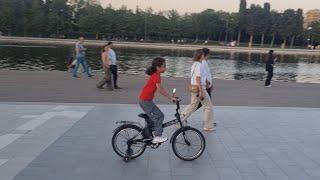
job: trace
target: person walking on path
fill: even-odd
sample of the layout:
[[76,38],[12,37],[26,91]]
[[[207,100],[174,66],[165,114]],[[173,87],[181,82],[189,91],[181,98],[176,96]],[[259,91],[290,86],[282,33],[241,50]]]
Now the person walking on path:
[[111,77],[110,62],[108,52],[109,51],[109,47],[108,45],[104,45],[102,49],[101,57],[103,69],[104,71],[104,76],[102,80],[97,84],[97,88],[102,89],[105,84],[107,84],[108,90],[113,90]]
[[[211,98],[212,98],[211,94],[214,86],[213,85],[212,74],[207,61],[208,61],[210,53],[210,50],[208,48],[204,48],[202,49],[203,53],[203,57],[201,61],[201,64],[203,69],[205,73],[206,79],[206,90],[208,93],[210,97]],[[202,104],[200,103],[197,109],[201,108],[202,106]]]
[[194,62],[191,68],[191,78],[189,88],[189,90],[191,94],[191,102],[190,104],[186,106],[182,113],[182,121],[186,121],[187,118],[195,111],[196,111],[200,103],[204,106],[204,130],[207,131],[214,131],[215,129],[213,121],[213,106],[209,95],[207,91],[205,90],[207,89],[206,84],[206,80],[207,78],[205,74],[205,71],[201,63],[201,61],[203,58],[204,54],[202,49],[198,49],[194,54],[193,59]]
[[140,106],[153,122],[153,127],[155,131],[154,134],[153,143],[160,143],[164,142],[168,140],[167,138],[162,136],[163,128],[162,129],[162,124],[164,120],[164,115],[162,111],[157,107],[153,101],[154,96],[156,92],[158,92],[162,95],[166,97],[171,101],[175,101],[178,100],[174,97],[170,96],[168,92],[162,87],[161,82],[161,73],[165,73],[166,69],[165,59],[164,59],[160,57],[156,57],[152,62],[152,66],[147,69],[146,73],[150,76],[148,80],[144,86],[140,94],[139,99],[139,104]]
[[73,77],[76,78],[78,77],[77,74],[78,69],[80,65],[81,64],[83,68],[85,73],[86,73],[87,77],[92,77],[92,76],[89,72],[89,70],[87,62],[85,57],[86,51],[86,47],[85,49],[83,45],[84,41],[84,37],[80,37],[79,40],[80,41],[76,43],[75,47],[76,53],[76,57],[77,61],[74,69],[73,70]]
[[110,68],[113,78],[113,84],[115,89],[121,89],[118,85],[117,81],[118,79],[118,74],[117,61],[117,57],[115,51],[111,48],[113,48],[113,42],[108,42],[108,44],[107,44],[109,47],[108,53],[110,61]]
[[271,82],[273,75],[274,68],[274,64],[277,58],[273,55],[274,51],[272,50],[270,50],[268,56],[268,58],[266,62],[266,70],[268,73],[267,78],[265,82],[265,87],[271,87]]
[[[206,90],[208,94],[210,96],[211,102],[212,100],[212,92],[214,87],[212,75],[211,71],[208,64],[208,60],[210,55],[210,50],[208,48],[204,48],[202,49],[203,53],[203,57],[201,61],[201,64],[203,69],[205,73],[206,79]],[[199,103],[197,110],[201,108],[202,107],[202,103]],[[218,124],[214,123],[214,127],[215,126]]]

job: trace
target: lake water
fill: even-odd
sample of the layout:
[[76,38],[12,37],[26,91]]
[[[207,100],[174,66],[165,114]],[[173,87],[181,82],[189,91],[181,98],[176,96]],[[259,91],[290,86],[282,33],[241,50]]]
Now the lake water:
[[[36,71],[42,70],[49,71],[55,70],[62,71],[67,71],[66,66],[68,59],[73,53],[73,46],[22,46],[0,45],[0,69]],[[180,77],[188,77],[190,72],[192,51],[182,50],[145,49],[126,48],[115,48],[118,58],[119,72],[127,74],[143,74],[146,68],[154,57],[161,56],[167,59],[167,76]],[[237,80],[245,79],[258,80],[263,80],[266,75],[264,62],[266,58],[266,54],[254,53],[229,53],[213,52],[209,60],[209,64],[215,78]],[[279,55],[275,68],[274,80],[283,81],[320,83],[320,56],[310,55]],[[89,47],[87,53],[87,58],[91,68],[94,71],[101,71],[100,47]]]

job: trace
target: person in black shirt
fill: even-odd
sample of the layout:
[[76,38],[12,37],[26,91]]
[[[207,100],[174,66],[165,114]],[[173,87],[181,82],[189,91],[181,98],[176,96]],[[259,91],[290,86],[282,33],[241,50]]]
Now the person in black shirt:
[[273,54],[275,52],[272,50],[270,50],[268,56],[268,58],[266,62],[266,70],[268,73],[267,78],[265,82],[265,87],[271,87],[271,82],[273,75],[274,65],[276,58]]

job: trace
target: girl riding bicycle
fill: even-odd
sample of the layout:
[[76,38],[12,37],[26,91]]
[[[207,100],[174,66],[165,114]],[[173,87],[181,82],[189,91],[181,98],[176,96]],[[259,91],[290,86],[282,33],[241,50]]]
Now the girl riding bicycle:
[[162,129],[162,124],[164,120],[164,115],[160,109],[154,104],[153,99],[156,92],[158,92],[172,101],[178,100],[174,97],[170,96],[167,92],[161,85],[161,76],[160,74],[165,72],[166,70],[166,66],[165,59],[160,57],[158,57],[152,60],[152,66],[147,69],[146,72],[150,77],[144,86],[140,94],[139,99],[139,104],[143,110],[149,117],[153,122],[153,129],[155,130],[154,134],[153,143],[160,143],[164,142],[168,140],[167,138],[162,136],[163,128]]

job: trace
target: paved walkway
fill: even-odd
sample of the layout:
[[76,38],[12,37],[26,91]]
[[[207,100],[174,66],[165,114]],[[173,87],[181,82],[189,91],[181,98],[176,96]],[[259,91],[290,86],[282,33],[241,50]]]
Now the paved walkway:
[[[136,105],[76,104],[26,103],[0,103],[0,180],[56,180],[60,179],[77,180],[97,180],[154,179],[169,180],[190,179],[206,180],[210,179],[221,180],[286,180],[290,179],[303,180],[320,179],[320,140],[320,109],[313,108],[235,107],[215,106],[215,118],[218,123],[217,132],[205,134],[207,142],[207,149],[201,158],[192,162],[185,162],[178,159],[174,156],[169,143],[165,143],[158,150],[149,149],[138,159],[125,163],[112,151],[110,140],[112,135],[112,131],[116,126],[114,121],[123,120],[137,120],[136,115],[140,110]],[[191,125],[197,128],[201,128],[202,115],[198,111],[190,119]],[[174,105],[162,105],[161,108],[168,117],[174,113]],[[170,127],[166,132],[167,137],[171,135],[174,129]]]
[[[146,77],[137,75],[120,75],[119,83],[124,89],[118,91],[110,92],[103,90],[98,90],[95,86],[101,76],[100,74],[93,78],[89,78],[72,79],[70,73],[62,72],[50,72],[46,71],[34,72],[27,72],[0,70],[0,101],[21,102],[46,102],[97,103],[120,104],[137,104],[140,91],[145,81]],[[217,80],[215,82],[216,89],[213,95],[213,101],[216,106],[240,106],[283,107],[313,107],[320,108],[320,84],[275,82],[272,88],[265,88],[263,82],[259,81],[249,81],[243,80],[239,81],[225,80]],[[188,80],[184,78],[164,78],[164,86],[168,89],[177,88],[177,93],[183,100],[184,104],[189,103],[190,95],[187,91]],[[160,97],[155,101],[165,104],[171,103],[166,98]]]

